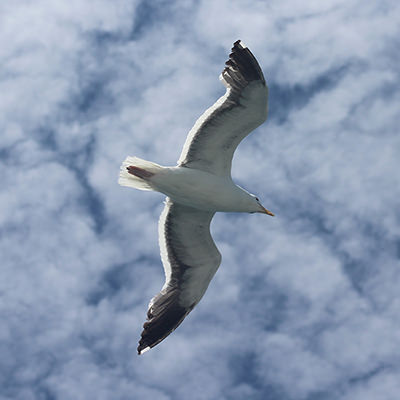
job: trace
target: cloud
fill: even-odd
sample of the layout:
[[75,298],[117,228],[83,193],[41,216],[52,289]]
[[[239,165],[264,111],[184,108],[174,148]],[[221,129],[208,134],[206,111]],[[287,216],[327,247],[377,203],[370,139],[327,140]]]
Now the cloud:
[[[367,4],[359,1],[299,2],[255,1],[147,2],[127,1],[85,3],[38,1],[1,4],[0,89],[1,134],[0,251],[2,255],[0,353],[0,393],[2,398],[97,399],[117,398],[198,399],[392,399],[398,392],[399,306],[398,302],[400,237],[398,208],[399,88],[398,62],[399,6],[392,0]],[[218,214],[212,224],[212,233],[223,256],[222,264],[200,305],[167,340],[142,357],[136,357],[136,344],[150,299],[161,287],[164,279],[157,242],[157,221],[162,208],[163,195],[123,189],[117,183],[119,165],[127,155],[134,155],[167,165],[176,163],[187,133],[198,116],[225,91],[217,79],[232,43],[241,37],[260,61],[270,88],[269,121],[242,142],[234,158],[233,175],[239,185],[256,194],[277,217]]]

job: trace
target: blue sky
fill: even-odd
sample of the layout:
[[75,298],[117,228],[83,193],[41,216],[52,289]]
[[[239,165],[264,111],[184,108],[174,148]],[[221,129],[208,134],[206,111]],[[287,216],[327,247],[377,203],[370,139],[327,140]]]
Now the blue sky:
[[[399,155],[400,149],[399,47],[400,7],[397,1],[219,1],[77,1],[19,1],[0,4],[0,114],[1,134],[0,245],[1,261],[0,300],[0,399],[140,399],[395,400],[400,392],[400,301]],[[162,208],[163,195],[126,189],[117,185],[120,162],[129,154],[167,165],[176,163],[186,136],[196,118],[225,91],[217,79],[234,40],[243,39],[259,60],[270,88],[270,119],[240,145],[233,162],[233,178],[256,196],[277,216],[217,214],[212,224],[212,233],[224,259],[203,300],[167,340],[140,358],[135,353],[149,298],[160,290],[164,278],[157,241],[157,221]]]

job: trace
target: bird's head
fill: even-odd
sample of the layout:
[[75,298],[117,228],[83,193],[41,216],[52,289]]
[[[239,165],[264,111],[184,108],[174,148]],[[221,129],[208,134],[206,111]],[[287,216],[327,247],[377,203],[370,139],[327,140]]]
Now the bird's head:
[[251,209],[255,211],[250,211],[253,213],[258,212],[256,213],[261,213],[266,214],[272,216],[274,216],[274,214],[261,205],[259,198],[253,195],[252,194],[253,204],[254,208]]

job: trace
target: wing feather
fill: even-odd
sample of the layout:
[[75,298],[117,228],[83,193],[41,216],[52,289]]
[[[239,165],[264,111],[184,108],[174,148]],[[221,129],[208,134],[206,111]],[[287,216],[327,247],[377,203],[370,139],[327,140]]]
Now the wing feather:
[[202,170],[222,176],[230,176],[231,166],[234,151],[242,139],[267,119],[268,89],[261,69],[256,59],[247,47],[238,40],[234,45],[228,61],[220,77],[227,89],[225,94],[198,119],[189,133],[178,161],[178,165]]
[[161,215],[159,223],[159,237],[161,256],[165,271],[166,281],[161,291],[150,301],[147,317],[138,347],[139,354],[155,346],[168,336],[183,320],[201,299],[220,264],[221,256],[210,234],[210,223],[214,213],[199,210],[172,202],[167,198],[165,207]]

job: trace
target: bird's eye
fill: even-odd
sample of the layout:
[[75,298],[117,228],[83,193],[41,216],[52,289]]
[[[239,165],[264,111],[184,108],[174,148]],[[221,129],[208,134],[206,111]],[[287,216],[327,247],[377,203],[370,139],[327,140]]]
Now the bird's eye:
[[256,197],[256,201],[259,201],[259,199],[260,198]]

